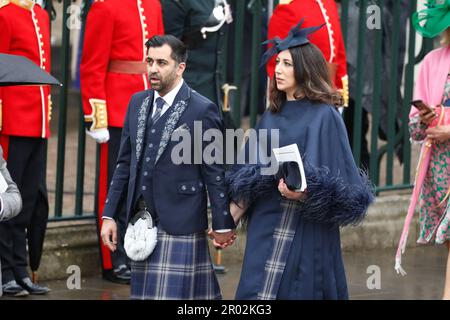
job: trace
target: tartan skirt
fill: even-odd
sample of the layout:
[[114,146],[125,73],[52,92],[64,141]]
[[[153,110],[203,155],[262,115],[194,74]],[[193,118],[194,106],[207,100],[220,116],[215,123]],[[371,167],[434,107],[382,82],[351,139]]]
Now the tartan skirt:
[[131,299],[154,300],[174,300],[178,299],[189,300],[203,300],[222,299],[218,282],[213,268],[209,251],[206,233],[202,232],[188,235],[176,236],[168,234],[158,227],[157,244],[151,255],[144,261],[132,261],[131,266]]

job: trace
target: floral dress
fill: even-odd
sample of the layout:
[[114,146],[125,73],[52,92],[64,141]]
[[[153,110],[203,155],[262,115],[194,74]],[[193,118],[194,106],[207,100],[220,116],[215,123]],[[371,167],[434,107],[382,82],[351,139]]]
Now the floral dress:
[[[429,165],[423,184],[419,200],[419,215],[420,233],[417,242],[422,244],[434,241],[439,244],[441,244],[450,239],[450,207],[448,199],[440,205],[448,191],[450,183],[450,140],[442,143],[435,143],[432,147]],[[421,123],[418,116],[416,116],[410,119],[409,128],[412,140],[417,141],[423,141],[426,137],[426,133],[427,125]],[[450,99],[450,73],[445,86],[443,101]]]

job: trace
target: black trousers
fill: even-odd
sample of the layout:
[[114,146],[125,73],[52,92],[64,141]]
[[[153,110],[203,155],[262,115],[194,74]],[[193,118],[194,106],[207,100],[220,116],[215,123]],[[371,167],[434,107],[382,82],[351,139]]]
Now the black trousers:
[[39,264],[48,216],[48,201],[46,183],[46,165],[47,139],[39,138],[9,136],[7,166],[12,178],[16,182],[22,197],[23,207],[21,212],[14,218],[8,221],[0,223],[0,254],[3,283],[24,278],[29,276],[27,270],[28,263],[27,254],[27,243],[31,259],[30,263],[36,270]]
[[[370,155],[368,147],[368,142],[366,137],[369,129],[369,121],[368,112],[362,107],[361,130],[361,136],[362,134],[361,143],[361,153],[360,157],[361,161],[360,167],[364,169],[369,169],[370,161]],[[348,108],[345,108],[343,116],[349,140],[350,145],[352,149],[354,148],[353,144],[354,128],[355,101],[356,100],[350,98]]]

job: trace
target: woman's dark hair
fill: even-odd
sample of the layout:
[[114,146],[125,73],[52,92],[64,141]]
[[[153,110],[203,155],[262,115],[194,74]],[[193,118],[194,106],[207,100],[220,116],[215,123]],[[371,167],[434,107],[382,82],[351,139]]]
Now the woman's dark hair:
[[[321,51],[313,44],[307,44],[288,49],[292,56],[294,68],[294,76],[298,86],[298,90],[294,94],[295,99],[307,98],[312,101],[322,103],[338,106],[342,105],[343,101],[342,97],[333,87],[329,74],[327,63],[323,56]],[[270,103],[269,108],[272,112],[276,112],[280,111],[282,105],[286,100],[286,93],[277,89],[276,84],[275,75],[270,84]]]
[[173,35],[155,35],[145,43],[147,50],[151,47],[162,47],[165,43],[171,47],[172,51],[171,57],[178,63],[186,63],[187,59],[187,48],[184,43]]

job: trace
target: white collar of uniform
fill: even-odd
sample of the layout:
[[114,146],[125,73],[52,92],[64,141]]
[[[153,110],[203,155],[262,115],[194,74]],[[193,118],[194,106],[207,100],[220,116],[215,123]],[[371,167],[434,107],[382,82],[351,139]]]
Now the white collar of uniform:
[[[170,91],[163,97],[162,97],[165,102],[168,106],[172,106],[176,96],[181,88],[184,82],[184,81],[182,78],[181,81]],[[154,97],[154,103],[158,97],[160,97],[159,93],[156,91],[155,90]]]

